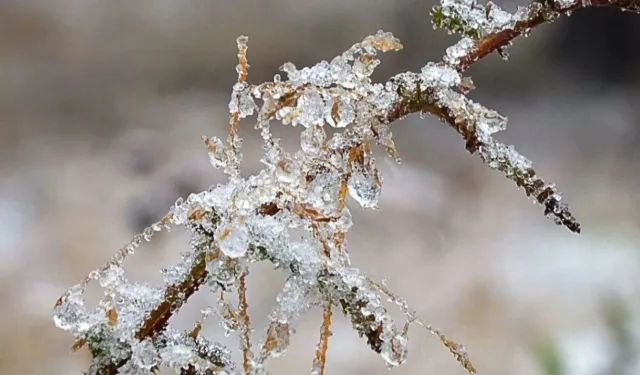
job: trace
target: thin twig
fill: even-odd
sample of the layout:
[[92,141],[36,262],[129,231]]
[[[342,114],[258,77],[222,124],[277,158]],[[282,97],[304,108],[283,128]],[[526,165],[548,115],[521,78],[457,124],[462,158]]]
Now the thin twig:
[[511,41],[520,36],[528,33],[536,27],[553,19],[549,17],[549,12],[558,13],[564,15],[568,14],[575,10],[582,8],[595,7],[605,7],[610,6],[620,8],[621,10],[640,11],[640,1],[636,0],[591,0],[587,1],[577,1],[567,7],[562,8],[556,7],[552,1],[545,1],[535,2],[530,5],[532,9],[529,19],[517,22],[513,28],[509,28],[485,36],[475,42],[475,47],[472,52],[461,58],[456,67],[458,72],[466,71],[469,67],[486,56],[502,47],[507,46]]
[[320,340],[317,346],[313,365],[312,374],[317,375],[324,375],[325,371],[329,338],[330,338],[331,334],[332,302],[330,297],[323,302],[323,321],[320,330]]
[[250,336],[251,334],[251,324],[248,312],[248,304],[246,296],[246,271],[243,271],[239,278],[238,295],[239,301],[238,305],[239,309],[238,313],[241,321],[240,327],[241,333],[240,335],[241,339],[241,345],[243,354],[242,358],[243,358],[242,364],[246,375],[250,375],[252,367],[251,363],[252,357]]
[[[611,6],[626,10],[640,12],[640,0],[592,0],[590,1],[578,1],[565,8],[558,8],[551,2],[535,2],[529,5],[530,16],[527,20],[516,22],[513,28],[507,28],[495,33],[489,34],[475,41],[475,46],[465,55],[460,57],[455,67],[458,72],[463,72],[475,63],[493,52],[498,51],[519,36],[529,32],[534,28],[544,23],[549,22],[557,15],[565,15],[579,8]],[[392,123],[410,114],[417,113],[429,113],[435,115],[442,121],[447,123],[463,136],[467,143],[467,150],[473,154],[478,152],[481,148],[501,144],[488,136],[484,141],[480,141],[475,133],[475,127],[466,120],[455,115],[454,109],[439,103],[427,92],[423,93],[417,92],[416,95],[404,99],[392,106],[385,116],[378,118],[381,123]],[[545,206],[545,214],[554,216],[557,222],[565,226],[573,232],[580,233],[582,228],[565,205],[561,204],[559,199],[560,195],[553,185],[546,184],[533,168],[527,168],[523,175],[506,173],[518,186],[524,188],[525,193],[529,196],[533,196],[539,203]],[[512,171],[514,166],[507,161],[497,169],[505,172]]]

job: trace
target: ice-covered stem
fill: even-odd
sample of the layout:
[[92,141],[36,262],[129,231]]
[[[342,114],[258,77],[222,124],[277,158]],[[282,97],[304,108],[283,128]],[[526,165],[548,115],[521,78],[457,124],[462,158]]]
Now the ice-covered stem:
[[[419,83],[416,89],[408,91],[401,90],[403,99],[387,113],[387,117],[380,120],[392,122],[409,114],[417,112],[433,114],[456,130],[466,142],[466,149],[472,154],[477,155],[492,168],[503,172],[507,178],[515,182],[518,187],[522,188],[528,197],[532,197],[545,208],[544,215],[553,217],[558,224],[566,227],[573,232],[580,233],[582,227],[573,216],[565,203],[561,203],[561,194],[554,185],[545,182],[532,167],[532,163],[518,152],[511,146],[504,145],[493,138],[490,133],[482,129],[483,119],[478,119],[478,115],[474,111],[477,105],[469,100],[464,96],[451,90],[428,88],[423,92]],[[484,114],[500,119],[500,115],[491,111]]]
[[[328,258],[293,259],[282,256],[280,252],[260,246],[251,246],[251,252],[261,260],[267,260],[279,268],[292,273],[292,277],[302,277],[301,270],[320,267],[317,277],[318,289],[322,295],[323,317],[323,323],[321,327],[321,338],[314,362],[312,374],[319,374],[324,371],[331,319],[331,305],[337,305],[350,320],[354,328],[360,336],[365,338],[372,351],[387,356],[386,360],[390,363],[400,364],[406,360],[406,349],[400,344],[406,340],[406,332],[399,330],[389,316],[381,300],[381,294],[377,294],[368,288],[371,284],[368,278],[355,269],[348,268],[342,272],[332,266]],[[270,346],[269,350],[273,350],[275,338],[265,342]],[[276,329],[274,324],[267,332],[268,339],[274,336],[270,332]],[[393,342],[398,344],[393,348]],[[272,210],[267,212],[275,214]]]
[[[227,157],[230,163],[227,167],[227,171],[234,180],[240,177],[240,165],[242,156],[239,150],[241,140],[238,135],[238,127],[241,116],[239,108],[242,104],[239,92],[242,87],[246,84],[249,66],[247,58],[247,46],[248,38],[244,36],[237,37],[238,56],[238,63],[236,66],[236,71],[238,75],[237,83],[234,87],[234,96],[230,104],[230,110],[229,129],[227,143]],[[207,147],[211,146],[208,142]]]
[[242,351],[242,364],[246,374],[252,374],[252,366],[251,362],[253,359],[253,354],[251,348],[251,342],[250,338],[251,332],[251,324],[248,312],[248,305],[246,293],[247,292],[246,281],[247,271],[242,271],[241,275],[239,275],[238,297],[239,301],[238,312],[241,331],[240,336]]
[[[204,246],[200,250],[196,250],[194,258],[188,273],[183,279],[166,287],[162,301],[153,309],[148,312],[140,328],[135,334],[135,338],[140,341],[148,340],[155,341],[162,333],[165,329],[169,320],[189,299],[202,285],[209,275],[206,266],[206,261],[212,261],[217,255],[208,251],[208,246]],[[96,374],[103,375],[116,375],[120,369],[130,361],[130,356],[126,356],[117,361],[109,361],[96,371]],[[211,354],[207,354],[203,350],[203,360],[212,359]],[[213,224],[217,220],[214,216],[210,216]],[[222,359],[216,359],[213,363],[220,362]],[[204,233],[201,228],[194,228],[194,230],[200,230]],[[194,342],[198,342],[199,338],[194,338]],[[191,370],[184,370],[187,374]],[[75,349],[79,348],[76,342]],[[94,355],[94,362],[97,360]],[[85,339],[80,342],[84,343]]]
[[[466,140],[466,148],[470,153],[479,155],[485,163],[502,172],[528,195],[544,206],[545,215],[553,217],[556,222],[579,234],[581,226],[570,212],[567,205],[560,202],[561,195],[554,185],[545,182],[532,167],[532,163],[509,146],[500,143],[491,136],[493,132],[504,129],[503,125],[492,131],[483,130],[474,109],[477,105],[449,88],[456,85],[463,94],[473,88],[471,81],[455,75],[465,72],[471,65],[495,51],[506,57],[505,49],[519,35],[528,35],[532,29],[544,23],[553,21],[560,15],[570,14],[573,10],[590,6],[613,6],[623,10],[640,12],[640,0],[561,0],[557,1],[547,0],[535,1],[526,7],[520,7],[514,15],[506,13],[490,1],[486,7],[473,0],[443,0],[441,5],[434,8],[433,15],[434,26],[445,28],[452,32],[458,32],[467,36],[455,45],[449,48],[442,63],[426,66],[431,72],[418,77],[405,75],[394,77],[400,84],[398,91],[400,98],[385,115],[378,118],[383,123],[391,123],[405,116],[416,112],[433,114],[454,128]],[[428,76],[436,73],[449,74],[449,79],[437,78],[437,82],[427,80]],[[448,66],[455,69],[455,73],[447,70]],[[500,116],[496,112],[491,116]]]
[[[214,370],[228,370],[232,371],[235,370],[235,366],[228,355],[227,355],[226,348],[221,348],[209,342],[204,337],[190,338],[185,337],[184,340],[193,341],[194,345],[199,356],[204,360],[214,365]],[[194,365],[189,365],[187,369],[181,369],[181,375],[198,375],[199,373]],[[219,372],[212,370],[208,372],[212,375]]]
[[[434,18],[434,26],[447,29],[452,32],[460,32],[474,39],[474,46],[470,51],[460,58],[456,65],[457,72],[463,72],[476,62],[491,53],[509,45],[514,39],[522,35],[528,35],[530,31],[544,23],[551,22],[561,15],[568,15],[575,10],[588,7],[614,7],[626,11],[640,12],[640,0],[537,0],[525,7],[520,7],[515,19],[511,19],[504,23],[505,27],[498,29],[489,29],[487,35],[480,35],[482,30],[477,27],[473,28],[469,26],[459,26],[467,23],[465,19],[455,14],[447,16],[443,15],[443,6],[436,6],[432,14]],[[452,1],[443,1],[443,3],[454,4],[465,4],[469,8],[481,6],[474,1],[464,0],[454,0]],[[481,8],[487,15],[491,16],[494,9],[500,9],[489,1],[487,8]]]
[[323,303],[323,319],[320,330],[320,340],[317,346],[315,357],[313,361],[312,374],[315,375],[324,375],[325,373],[328,345],[331,334],[332,302],[330,298],[327,298]]
[[[332,314],[332,301],[331,296],[326,296],[322,303],[323,315],[322,323],[320,329],[320,336],[319,341],[316,347],[315,355],[312,366],[312,375],[324,375],[325,373],[327,354],[328,347],[331,334]],[[325,256],[330,259],[330,251],[325,245]]]
[[168,286],[165,292],[163,302],[155,309],[150,312],[142,327],[136,334],[136,338],[140,340],[155,336],[165,328],[169,319],[199,288],[206,279],[208,275],[206,268],[207,256],[207,252],[203,251],[196,254],[195,260],[188,276],[183,280],[177,284]]
[[[322,304],[323,312],[323,318],[320,330],[320,335],[319,342],[317,346],[312,368],[312,375],[324,375],[326,366],[327,352],[331,333],[331,329],[333,310],[332,312],[333,302],[331,296],[326,296]],[[342,183],[339,191],[338,210],[342,211],[346,206],[346,199],[348,188],[346,178]],[[337,251],[341,253],[343,249],[343,244],[346,234],[342,231],[337,231],[334,235],[333,244]],[[325,256],[329,259],[331,258],[331,249],[326,239],[322,239],[323,251]],[[320,224],[316,223],[314,229],[314,235],[319,238],[322,236],[319,227]],[[327,272],[326,267],[323,271]],[[356,154],[352,152],[351,155]]]
[[[485,7],[474,0],[443,0],[441,5],[434,8],[433,15],[434,26],[448,29],[451,32],[459,32],[467,36],[455,45],[449,48],[441,67],[452,66],[458,73],[462,73],[475,63],[495,51],[506,57],[504,50],[518,36],[529,34],[532,29],[544,23],[554,21],[559,15],[567,15],[577,9],[592,6],[613,6],[622,10],[640,12],[640,0],[546,0],[534,1],[526,7],[520,7],[514,16],[506,13],[490,1]],[[390,123],[409,114],[418,112],[433,114],[454,128],[466,140],[466,148],[470,153],[479,155],[485,163],[502,172],[545,208],[545,215],[554,217],[555,221],[573,231],[579,233],[582,229],[565,204],[560,203],[561,195],[553,184],[549,184],[539,177],[529,161],[512,148],[497,141],[487,132],[478,132],[477,122],[472,117],[463,112],[470,101],[449,90],[439,90],[419,84],[415,87],[401,87],[401,100],[394,105],[385,117],[379,119],[385,123]],[[462,82],[457,82],[459,88],[464,92],[470,89]],[[456,108],[451,103],[459,104]]]

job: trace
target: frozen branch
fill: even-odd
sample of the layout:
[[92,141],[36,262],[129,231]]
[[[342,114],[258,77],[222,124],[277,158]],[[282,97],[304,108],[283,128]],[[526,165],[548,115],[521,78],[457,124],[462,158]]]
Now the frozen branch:
[[[351,265],[345,236],[353,224],[346,196],[351,196],[361,207],[376,209],[383,184],[371,147],[382,146],[390,157],[400,161],[389,125],[414,112],[433,114],[457,131],[465,141],[467,150],[511,180],[544,207],[545,214],[575,233],[582,229],[553,185],[539,178],[530,161],[491,135],[506,128],[507,118],[471,100],[465,95],[474,88],[471,79],[462,75],[468,67],[494,51],[506,58],[506,49],[515,38],[576,9],[589,6],[612,6],[631,11],[640,11],[639,0],[536,1],[510,15],[491,2],[484,6],[473,0],[443,0],[432,12],[434,26],[464,35],[459,42],[448,48],[442,62],[426,64],[419,73],[409,72],[396,75],[384,83],[373,83],[369,77],[380,62],[377,53],[402,49],[401,43],[389,33],[378,32],[331,60],[298,70],[291,62],[282,66],[286,79],[276,75],[272,82],[248,85],[247,37],[238,38],[238,80],[231,95],[229,129],[226,141],[213,137],[203,137],[213,167],[222,169],[230,178],[227,183],[176,201],[169,214],[137,235],[108,262],[62,295],[54,307],[54,323],[75,336],[74,351],[87,346],[94,360],[87,374],[114,375],[120,373],[140,375],[169,367],[182,374],[267,374],[266,360],[286,353],[296,320],[314,306],[323,307],[323,321],[311,373],[325,374],[333,307],[339,307],[352,323],[354,329],[391,368],[407,361],[408,326],[417,324],[436,336],[470,374],[476,372],[464,348],[418,317],[401,298]],[[121,263],[156,233],[171,226],[184,226],[189,234],[191,251],[183,253],[181,263],[163,270],[163,284],[160,288],[128,281]],[[251,343],[251,320],[248,313],[246,277],[252,263],[269,262],[288,276],[269,316],[269,324],[257,348]],[[240,176],[241,155],[240,120],[255,115],[264,143],[263,170],[247,179]],[[212,293],[218,304],[205,310],[190,332],[176,331],[167,322],[197,291]],[[231,362],[230,349],[201,336],[202,320],[215,315],[227,333],[237,332],[242,361],[241,366]],[[269,130],[273,119],[287,125],[304,127],[300,137],[300,151],[286,152]],[[86,307],[83,295],[89,283],[98,281],[105,295],[96,307]],[[388,299],[397,305],[407,318],[401,325],[394,321],[384,304]],[[231,293],[239,297],[235,307],[224,298]],[[325,125],[337,129],[333,137],[326,136]],[[301,239],[290,232],[301,229],[307,234]]]

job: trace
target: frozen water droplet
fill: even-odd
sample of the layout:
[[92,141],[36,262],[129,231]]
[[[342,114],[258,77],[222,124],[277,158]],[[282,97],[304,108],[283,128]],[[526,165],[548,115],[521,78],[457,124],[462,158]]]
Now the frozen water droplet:
[[331,68],[330,64],[326,61],[322,61],[309,70],[309,74],[308,81],[315,86],[320,87],[329,87],[332,83],[332,79]]
[[328,113],[326,119],[329,124],[333,127],[338,128],[343,128],[347,126],[355,121],[355,111],[353,107],[349,102],[345,101],[336,100],[332,103],[330,113]]
[[245,82],[238,82],[234,84],[232,89],[234,93],[239,93],[246,89],[248,86],[249,85]]
[[298,79],[299,73],[294,64],[290,62],[287,62],[281,66],[280,70],[286,73],[289,81],[295,81]]
[[75,285],[68,290],[61,298],[59,302],[54,309],[54,315],[53,319],[56,326],[61,329],[71,331],[75,334],[86,332],[91,326],[91,321],[85,310],[83,294],[84,294],[84,287],[81,285]]
[[487,7],[488,11],[487,24],[485,27],[485,32],[489,33],[507,28],[512,28],[515,21],[515,19],[513,15],[503,10],[499,6],[492,2],[488,2]]
[[377,169],[373,163],[368,163],[363,165],[354,163],[352,168],[352,172],[348,182],[348,189],[351,196],[364,208],[369,208],[378,209],[378,202],[381,192],[381,178]]
[[160,354],[163,363],[165,363],[170,367],[178,371],[185,369],[186,370],[196,356],[195,355],[192,348],[184,344],[178,343],[174,343],[163,348]]
[[269,357],[274,358],[281,357],[289,346],[290,342],[291,330],[289,324],[286,322],[273,321],[268,328],[265,342],[263,346],[267,351]]
[[193,252],[181,252],[181,262],[174,266],[161,269],[161,272],[164,283],[167,285],[177,284],[183,280],[183,279],[188,273],[193,262]]
[[384,341],[383,342],[380,354],[386,362],[390,368],[399,366],[406,361],[408,349],[407,345],[408,341],[405,336],[397,335]]
[[503,61],[507,61],[509,58],[509,53],[506,48],[506,46],[501,48],[500,49],[499,47],[497,51]]
[[305,153],[313,155],[319,153],[326,139],[326,135],[322,126],[318,125],[314,125],[309,127],[301,132],[301,148]]
[[444,57],[444,61],[451,65],[455,65],[459,63],[460,58],[468,54],[472,51],[475,46],[475,43],[473,39],[466,37],[458,42],[454,45],[446,49],[446,54]]
[[132,362],[136,367],[147,370],[151,370],[151,369],[159,364],[158,352],[155,347],[151,341],[147,339],[143,341],[137,342],[132,345],[132,351],[131,358]]
[[234,222],[232,225],[225,228],[217,235],[217,243],[221,251],[227,256],[231,258],[236,258],[244,256],[248,250],[249,242],[249,232],[247,227],[242,223]]
[[236,39],[239,48],[243,47],[247,47],[246,46],[248,42],[248,37],[246,36],[242,35],[238,37],[237,40]]
[[302,94],[298,100],[297,105],[298,115],[293,124],[299,123],[306,127],[314,125],[322,125],[324,121],[325,105],[324,101],[320,95],[315,90],[309,89]]
[[245,118],[253,115],[254,111],[256,110],[257,106],[251,96],[248,92],[243,92],[239,94],[238,105],[238,110],[241,118]]
[[440,65],[431,62],[422,68],[421,75],[424,85],[429,86],[440,86],[449,87],[460,84],[461,80],[460,74],[453,67]]
[[124,272],[123,268],[119,266],[111,263],[108,267],[98,272],[98,280],[101,287],[106,288],[111,288],[115,286],[122,281],[124,276]]
[[293,122],[292,121],[292,120],[295,115],[295,109],[292,107],[283,107],[276,112],[276,119],[281,121],[283,125],[287,125]]
[[218,261],[208,262],[206,267],[213,281],[221,284],[226,286],[232,284],[235,280],[235,276],[232,268],[225,267],[225,262],[221,260],[216,260]]
[[336,198],[339,194],[341,183],[341,176],[336,170],[331,170],[326,172],[316,174],[306,187],[306,190],[304,194],[304,201],[313,207],[321,211],[327,215],[332,215],[338,207],[338,202]]
[[277,179],[281,182],[288,184],[294,184],[300,176],[300,172],[293,160],[287,158],[283,158],[277,162],[275,170],[275,174]]
[[341,86],[347,89],[351,89],[355,88],[358,82],[358,78],[354,72],[352,67],[348,62],[348,58],[342,56],[338,56],[331,61],[331,68],[332,80]]
[[477,130],[485,134],[489,135],[501,131],[505,131],[507,124],[507,118],[494,111],[483,108],[478,115],[477,126]]
[[210,162],[216,169],[223,168],[227,166],[228,160],[223,142],[219,138],[215,137],[209,137],[203,136],[202,138],[206,145],[209,156]]
[[353,66],[353,70],[357,77],[361,79],[368,77],[372,74],[375,69],[380,63],[379,59],[374,59],[372,55],[366,54],[367,55],[362,55],[354,61]]
[[329,226],[332,230],[336,231],[345,232],[345,233],[350,229],[353,224],[353,219],[350,211],[348,207],[344,207],[340,215],[338,220],[330,222]]

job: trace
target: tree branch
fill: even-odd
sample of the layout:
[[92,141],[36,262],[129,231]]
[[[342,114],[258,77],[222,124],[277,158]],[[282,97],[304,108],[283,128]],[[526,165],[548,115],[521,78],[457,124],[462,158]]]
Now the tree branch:
[[[463,116],[456,115],[456,110],[436,98],[434,91],[422,92],[419,87],[408,95],[400,95],[404,98],[396,103],[385,116],[378,119],[383,123],[392,123],[412,113],[430,113],[451,126],[465,139],[467,149],[470,153],[479,155],[488,164],[495,164],[494,168],[503,172],[520,187],[524,189],[526,195],[534,197],[545,209],[545,215],[552,216],[559,225],[563,225],[573,232],[581,233],[581,226],[570,212],[566,204],[560,203],[561,195],[553,184],[548,184],[539,177],[528,161],[507,146],[498,142],[488,135],[479,138],[476,125]],[[459,57],[454,67],[458,73],[464,72],[472,65],[491,53],[507,46],[517,37],[528,33],[534,28],[544,23],[552,21],[560,15],[567,15],[578,8],[613,6],[625,11],[640,12],[640,0],[583,0],[560,4],[552,1],[544,0],[531,3],[527,8],[529,17],[524,20],[517,21],[512,27],[488,34],[476,40],[463,56]],[[446,66],[447,62],[443,61],[437,65]],[[483,152],[496,149],[500,152]]]
[[[560,203],[560,194],[552,184],[548,184],[538,176],[528,161],[508,146],[502,144],[491,137],[493,131],[485,129],[478,119],[478,114],[504,119],[496,113],[482,108],[448,86],[430,86],[417,79],[415,89],[400,85],[397,91],[398,99],[386,112],[375,119],[381,124],[390,124],[412,113],[431,113],[457,131],[466,142],[466,150],[477,155],[494,169],[499,170],[545,207],[545,213],[574,232],[580,232],[580,226],[564,204]],[[376,316],[363,313],[363,308],[373,304],[367,293],[361,293],[363,286],[360,275],[349,283],[345,282],[344,275],[325,266],[317,281],[326,302],[324,321],[317,357],[320,372],[323,373],[331,314],[331,304],[340,305],[360,335],[367,338],[368,345],[377,353],[393,354],[392,362],[403,363],[406,354],[401,343],[405,339],[405,332],[400,332],[391,321],[378,321]],[[447,60],[434,65],[460,73],[491,53],[507,46],[517,37],[544,23],[552,21],[559,15],[567,14],[576,9],[591,6],[611,6],[626,10],[640,12],[640,0],[591,0],[552,2],[546,0],[533,2],[526,8],[528,16],[517,21],[510,27],[481,36],[474,40],[465,37],[462,42],[466,43],[465,52],[453,61]],[[147,313],[135,336],[136,341],[154,340],[166,330],[168,321],[209,278],[206,264],[221,254],[213,254],[211,249],[216,247],[212,233],[217,224],[215,213],[200,211],[189,215],[187,220],[192,229],[207,233],[211,243],[195,251],[193,262],[182,280],[165,287],[163,301]],[[301,95],[294,86],[281,83],[279,79],[272,86],[280,85],[282,91],[276,99],[268,98],[277,103],[263,113],[265,121],[275,117],[276,112],[284,107],[292,107]],[[240,117],[239,112],[230,119],[231,176],[239,179],[238,164],[237,124]],[[241,293],[240,304],[244,327],[244,370],[248,373],[253,370],[250,364],[249,319],[246,313],[247,303],[245,296]],[[120,355],[115,363],[93,362],[98,368],[93,373],[104,375],[115,375],[131,358],[130,350],[128,355]],[[361,147],[372,140],[354,136],[350,143],[344,143],[343,149],[332,149],[337,154],[362,157]],[[293,273],[302,265],[287,259],[280,259],[269,251],[256,245],[250,246],[261,253],[258,260],[268,260],[279,266],[287,265]],[[246,38],[239,39],[239,86],[245,83],[247,70],[246,55]],[[262,205],[257,211],[258,215],[273,216],[283,209],[282,202],[273,201]],[[247,113],[253,114],[254,102],[242,102],[240,95],[242,88],[234,92],[237,106]],[[223,147],[207,139],[207,146],[214,159],[220,157]],[[201,357],[208,361],[224,367],[228,364],[202,349]],[[475,371],[464,354],[456,357],[471,372]],[[348,190],[346,180],[340,190],[341,210]],[[358,63],[364,64],[373,59],[373,55],[362,54]],[[374,46],[380,50],[397,49],[395,44]],[[337,232],[336,242],[342,243],[345,232]],[[316,177],[310,173],[302,176],[308,183]],[[335,110],[333,121],[340,122],[343,118]],[[381,140],[375,125],[372,129],[374,137]],[[459,347],[446,344],[456,355]],[[460,84],[460,90],[466,92],[470,85]],[[75,346],[80,347],[86,338],[82,337]],[[244,275],[240,277],[241,290],[245,283]],[[67,302],[61,297],[56,308]],[[285,208],[294,213],[298,206]],[[185,371],[196,373],[195,367]],[[327,147],[324,139],[320,148]],[[379,310],[387,314],[381,304]],[[210,229],[199,227],[204,223]],[[277,199],[285,194],[278,192]],[[314,96],[304,100],[313,101]],[[323,217],[324,223],[331,219]],[[328,251],[324,257],[330,258]]]
[[536,27],[544,23],[551,22],[559,15],[568,15],[573,11],[581,8],[594,7],[615,7],[625,11],[629,11],[640,12],[640,1],[636,0],[580,0],[573,2],[568,5],[560,6],[555,2],[547,0],[532,3],[528,6],[530,18],[526,20],[517,22],[513,28],[509,28],[485,36],[475,42],[475,47],[472,52],[462,57],[456,66],[457,71],[461,73],[465,71],[472,65],[486,56],[502,47],[506,46],[519,36],[527,34]]

